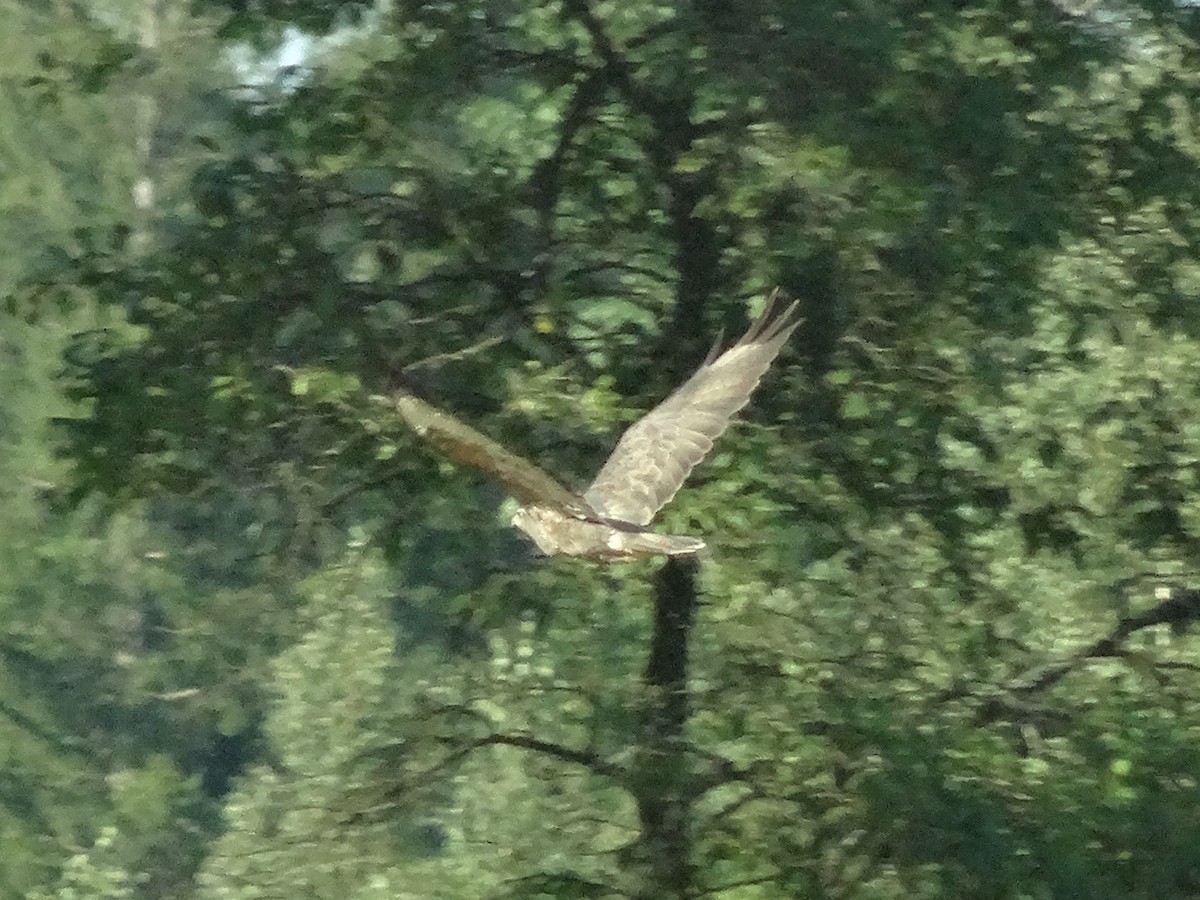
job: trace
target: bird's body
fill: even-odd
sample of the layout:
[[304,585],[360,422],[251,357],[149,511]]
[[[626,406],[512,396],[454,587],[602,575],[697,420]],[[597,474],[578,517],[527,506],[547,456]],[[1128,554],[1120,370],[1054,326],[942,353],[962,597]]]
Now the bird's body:
[[527,535],[547,555],[569,555],[605,561],[628,560],[650,555],[681,555],[693,553],[704,548],[705,542],[695,537],[665,535],[619,521],[571,516],[551,507],[536,505],[521,506],[512,518],[512,524]]
[[396,398],[397,409],[412,428],[456,460],[487,471],[523,504],[512,518],[512,525],[527,534],[546,555],[566,555],[609,561],[657,555],[694,554],[706,545],[699,537],[661,535],[646,528],[658,510],[674,496],[696,464],[702,460],[738,410],[745,406],[758,383],[798,324],[797,303],[772,316],[774,294],[761,315],[739,341],[719,354],[715,346],[701,367],[681,387],[627,430],[589,488],[581,495],[571,492],[534,464],[514,454],[462,422],[406,392]]

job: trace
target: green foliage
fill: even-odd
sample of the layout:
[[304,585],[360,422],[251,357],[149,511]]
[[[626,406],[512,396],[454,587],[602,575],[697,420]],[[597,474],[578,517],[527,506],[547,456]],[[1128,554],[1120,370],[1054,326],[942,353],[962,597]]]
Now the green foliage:
[[116,514],[95,500],[69,511],[63,502],[69,479],[62,462],[53,458],[51,418],[76,412],[55,390],[53,380],[68,327],[46,318],[36,328],[9,321],[0,359],[0,383],[5,384],[0,540],[0,614],[6,624],[0,646],[0,727],[6,776],[0,794],[0,841],[8,864],[0,868],[0,893],[21,896],[61,869],[62,893],[84,876],[74,870],[81,848],[98,841],[102,824],[116,829],[103,856],[148,894],[175,896],[196,863],[214,808],[202,782],[217,778],[227,736],[244,732],[254,714],[258,684],[272,647],[246,647],[247,621],[266,621],[246,595],[187,571],[188,552],[141,507]]
[[[352,547],[346,559],[310,580],[302,613],[306,633],[280,657],[274,676],[279,694],[266,723],[266,737],[277,751],[271,763],[251,770],[226,805],[227,828],[200,877],[201,897],[306,896],[325,897],[364,896],[441,897],[481,896],[522,872],[522,861],[554,865],[611,849],[632,831],[617,820],[597,831],[595,817],[629,813],[612,795],[504,745],[470,754],[473,732],[486,737],[490,726],[514,734],[546,734],[586,709],[579,682],[558,678],[548,664],[539,662],[530,620],[494,638],[489,658],[448,672],[429,651],[412,647],[396,658],[397,632],[386,616],[387,571],[378,558]],[[509,853],[496,854],[492,836],[498,817],[509,817],[504,830],[519,839]],[[580,790],[593,799],[585,808],[579,805]],[[556,850],[547,858],[546,844],[552,834]]]
[[[644,853],[658,803],[682,815],[679,897],[1164,897],[1196,894],[1196,652],[1187,590],[1154,600],[1140,576],[1191,578],[1200,535],[1196,269],[1200,201],[1196,24],[1190,7],[1009,3],[853,5],[842,3],[398,3],[382,9],[290,0],[225,11],[224,32],[265,48],[290,26],[330,40],[310,46],[305,69],[231,93],[201,116],[201,158],[183,141],[161,159],[167,201],[122,244],[120,201],[64,190],[35,229],[6,217],[11,280],[79,304],[63,397],[6,390],[0,602],[8,622],[0,712],[14,785],[0,784],[0,854],[21,861],[10,890],[153,892],[203,853],[202,897],[663,896],[663,871]],[[807,322],[746,414],[661,519],[665,530],[706,535],[701,607],[690,637],[683,732],[661,737],[663,709],[645,660],[666,591],[648,563],[606,569],[538,559],[506,529],[498,491],[418,446],[385,402],[398,384],[454,411],[574,485],[584,485],[623,426],[667,393],[774,283],[803,299]],[[83,170],[106,140],[62,142],[95,89],[135,71],[122,38],[80,29],[88,73],[24,71],[61,106],[17,146],[20,172],[0,204],[25,215],[52,179],[37,142],[63,149],[54,166]],[[44,381],[60,339],[48,324],[22,335]],[[62,416],[75,493],[49,455],[48,415]],[[197,96],[184,76],[136,83],[146,97]],[[167,843],[186,832],[179,856],[154,868]],[[210,845],[207,814],[219,802],[225,822]],[[21,360],[0,374],[6,387],[21,385]],[[113,515],[92,494],[125,501]]]
[[32,900],[127,900],[134,895],[128,874],[107,860],[120,835],[116,829],[110,827],[102,830],[90,850],[72,856],[67,862],[58,883],[52,892],[36,891],[29,895]]
[[[74,7],[29,4],[0,10],[1,78],[8,87],[0,107],[6,137],[0,153],[7,176],[0,192],[0,291],[8,310],[34,322],[0,321],[0,595],[0,735],[3,746],[0,790],[0,895],[70,897],[183,896],[210,832],[223,768],[236,768],[239,742],[245,742],[260,688],[254,657],[270,658],[272,646],[246,647],[242,617],[265,619],[226,580],[196,571],[195,561],[210,547],[194,531],[190,542],[163,521],[183,526],[185,517],[166,514],[170,504],[135,503],[118,512],[98,496],[71,503],[72,464],[61,456],[60,422],[86,413],[57,384],[70,334],[119,327],[121,317],[93,303],[95,282],[70,284],[80,259],[111,253],[114,266],[132,250],[134,180],[144,173],[154,178],[163,210],[170,208],[170,166],[155,167],[139,153],[134,140],[153,92],[170,112],[157,117],[166,149],[172,127],[196,111],[195,95],[172,105],[168,97],[191,93],[185,66],[202,54],[202,30],[190,26],[190,45],[163,20],[156,38],[164,49],[175,43],[175,66],[153,67],[129,39],[146,23],[112,5],[95,18]],[[205,606],[237,610],[221,622]],[[243,552],[225,539],[225,555]]]

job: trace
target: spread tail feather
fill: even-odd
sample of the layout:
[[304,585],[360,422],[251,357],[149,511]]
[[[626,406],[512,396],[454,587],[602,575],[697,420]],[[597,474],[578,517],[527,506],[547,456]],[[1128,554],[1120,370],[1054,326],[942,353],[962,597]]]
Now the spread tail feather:
[[687,536],[666,535],[649,532],[641,532],[636,536],[640,545],[637,549],[650,553],[663,554],[672,556],[693,554],[703,549],[706,545],[704,541],[698,538]]

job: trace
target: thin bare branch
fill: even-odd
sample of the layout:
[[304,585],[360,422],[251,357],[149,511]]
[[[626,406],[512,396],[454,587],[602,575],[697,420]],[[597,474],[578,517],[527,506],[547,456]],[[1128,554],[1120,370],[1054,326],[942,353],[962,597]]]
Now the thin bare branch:
[[505,340],[505,336],[493,336],[481,340],[474,344],[460,350],[436,354],[408,364],[402,367],[401,371],[408,373],[416,370],[443,365],[447,362],[458,361],[486,350],[501,343]]
[[698,890],[693,896],[698,897],[713,896],[739,888],[773,883],[779,880],[783,873],[776,872],[771,874],[755,877],[750,877],[730,882],[717,886]]

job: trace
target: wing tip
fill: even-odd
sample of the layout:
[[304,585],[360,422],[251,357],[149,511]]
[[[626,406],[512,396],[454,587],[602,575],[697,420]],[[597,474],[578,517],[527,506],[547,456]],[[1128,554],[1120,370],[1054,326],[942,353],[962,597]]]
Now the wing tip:
[[799,313],[801,304],[799,300],[794,300],[781,312],[775,312],[780,298],[789,299],[780,287],[775,287],[768,296],[762,311],[737,345],[745,345],[754,343],[783,345],[804,319]]

